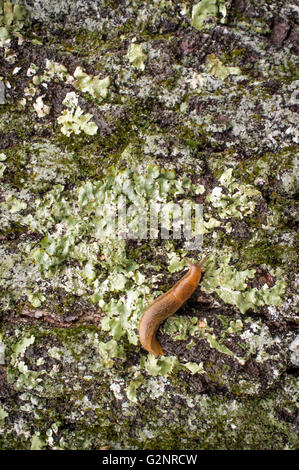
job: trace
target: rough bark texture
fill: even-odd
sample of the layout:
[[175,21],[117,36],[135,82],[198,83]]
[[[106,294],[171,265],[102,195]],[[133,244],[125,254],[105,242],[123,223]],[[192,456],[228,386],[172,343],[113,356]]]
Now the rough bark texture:
[[[0,150],[1,200],[0,271],[1,275],[0,376],[0,447],[9,449],[298,449],[298,346],[296,310],[296,153],[298,141],[297,117],[299,94],[295,73],[298,53],[298,10],[293,1],[216,0],[197,2],[169,1],[57,0],[24,1],[25,9],[0,1]],[[120,197],[125,197],[130,208],[127,219],[134,229],[137,215],[152,203],[181,204],[187,200],[203,206],[203,247],[191,251],[182,239],[116,237],[108,221]],[[137,334],[138,322],[148,302],[171,287],[186,267],[184,257],[199,259],[210,256],[201,285],[180,311],[161,326],[157,336],[166,355],[158,359],[141,349]]]

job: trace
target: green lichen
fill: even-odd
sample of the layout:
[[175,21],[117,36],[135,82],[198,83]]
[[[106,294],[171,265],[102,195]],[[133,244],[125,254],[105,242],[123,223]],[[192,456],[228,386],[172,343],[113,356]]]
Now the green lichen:
[[181,317],[176,315],[169,318],[162,329],[162,331],[171,336],[175,340],[187,340],[190,335],[193,336],[199,333],[201,330],[197,323],[197,317]]
[[144,53],[142,44],[138,44],[132,43],[129,48],[127,55],[127,57],[129,61],[133,66],[142,71],[145,69],[145,62],[148,56]]
[[[173,316],[172,318],[168,319],[163,328],[162,331],[170,336],[174,341],[186,340],[191,337],[195,337],[199,339],[205,339],[209,343],[210,347],[215,349],[223,354],[226,354],[240,360],[238,357],[223,344],[221,345],[222,339],[217,340],[217,338],[212,329],[206,325],[202,327],[198,322],[197,317],[190,318],[186,317]],[[194,342],[192,339],[185,347],[188,349],[193,346]],[[201,362],[198,366],[201,373],[204,369],[203,364]],[[195,363],[192,366],[192,373],[196,370]],[[182,363],[183,366],[188,368],[186,364]]]
[[136,403],[138,402],[137,395],[137,389],[141,386],[144,381],[144,377],[140,374],[139,374],[133,379],[132,379],[127,387],[126,392],[128,398],[131,402]]
[[212,75],[223,80],[224,80],[230,75],[240,75],[241,71],[239,67],[225,66],[223,64],[219,58],[214,54],[210,54],[212,55],[207,56],[206,60],[207,68],[207,72]]
[[5,204],[1,203],[2,206],[4,207],[13,214],[19,212],[27,207],[27,205],[26,203],[11,195],[9,195],[6,199],[6,200]]
[[28,292],[27,294],[29,302],[30,302],[33,307],[39,307],[46,299],[46,298],[42,293],[38,292],[36,293]]
[[77,104],[78,102],[75,93],[71,92],[66,94],[66,96],[63,102],[65,104],[66,108],[58,118],[57,121],[61,126],[60,130],[64,135],[69,136],[73,133],[76,134],[83,132],[89,135],[93,135],[97,133],[98,127],[95,123],[91,121],[92,116],[90,113],[84,114],[82,109]]
[[189,362],[184,364],[185,368],[190,371],[192,375],[197,374],[203,374],[205,371],[202,362],[198,364],[197,363]]
[[13,4],[9,1],[0,0],[0,46],[1,46],[8,42],[12,34],[21,37],[19,32],[23,27],[27,14],[26,8],[22,5],[18,4]]
[[76,80],[73,85],[80,90],[84,92],[88,92],[94,98],[101,100],[106,97],[108,92],[108,88],[110,84],[110,78],[108,77],[101,79],[97,76],[92,76],[87,74],[83,71],[81,67],[77,67],[74,72],[74,76]]
[[1,179],[3,175],[6,168],[6,165],[3,163],[1,163],[7,159],[7,157],[4,153],[0,153],[0,177]]
[[39,96],[33,104],[33,106],[39,118],[45,117],[45,116],[49,114],[50,110],[50,107],[43,102],[43,96]]
[[147,358],[142,357],[140,365],[142,369],[145,369],[150,375],[155,376],[161,375],[162,376],[166,376],[174,372],[179,366],[179,361],[175,356],[171,356],[159,358],[155,358],[154,354],[149,354]]
[[217,186],[213,190],[209,196],[208,194],[207,200],[217,209],[218,213],[221,218],[230,217],[242,218],[247,215],[253,212],[261,194],[256,188],[251,185],[240,184],[232,175],[233,170],[230,168],[223,172],[219,179],[220,184],[227,189],[226,193],[222,193],[222,188]]
[[237,306],[241,313],[245,313],[249,309],[256,311],[259,306],[268,305],[281,305],[287,284],[285,280],[277,280],[275,287],[269,288],[265,283],[260,289],[254,288],[247,288],[247,281],[254,277],[255,269],[249,269],[242,271],[238,271],[228,264],[232,255],[223,255],[221,258],[222,262],[220,267],[217,267],[217,263],[216,258],[210,258],[205,278],[202,284],[202,289],[209,293],[214,292],[225,302]]
[[106,367],[110,368],[112,367],[114,363],[113,358],[119,358],[124,357],[124,351],[122,346],[117,343],[118,342],[113,339],[109,341],[104,343],[105,342],[100,342],[99,345],[99,350],[102,360],[103,365]]
[[15,345],[13,354],[11,355],[14,365],[18,361],[18,357],[23,355],[28,346],[29,346],[34,343],[35,339],[35,338],[32,334],[30,337],[26,337],[22,338],[20,342],[19,342]]
[[223,0],[202,0],[193,6],[192,11],[192,16],[191,25],[195,28],[200,31],[204,29],[208,29],[212,26],[213,22],[217,22],[217,18],[219,14],[220,19],[220,23],[224,23],[227,12],[226,7],[226,2]]
[[0,421],[4,421],[5,419],[9,414],[1,407],[0,408]]
[[43,448],[46,444],[44,440],[40,437],[40,433],[38,432],[32,436],[30,451],[31,450],[42,450]]

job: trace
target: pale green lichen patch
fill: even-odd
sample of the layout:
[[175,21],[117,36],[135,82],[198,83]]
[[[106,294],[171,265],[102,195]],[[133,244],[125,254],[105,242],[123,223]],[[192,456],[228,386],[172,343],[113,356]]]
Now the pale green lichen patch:
[[32,335],[29,337],[25,337],[21,339],[21,341],[16,344],[14,348],[14,351],[11,357],[12,357],[13,362],[14,366],[17,362],[19,356],[23,355],[27,348],[29,346],[34,343],[35,339],[36,338]]
[[21,37],[19,32],[23,27],[27,14],[26,8],[20,4],[14,4],[9,1],[1,0],[0,3],[0,46],[9,43],[10,37],[11,35],[15,35]]
[[108,88],[110,84],[110,78],[106,77],[102,79],[98,76],[92,76],[85,73],[81,67],[77,67],[74,73],[74,78],[77,80],[73,83],[75,87],[84,92],[88,92],[92,97],[101,100],[107,96],[108,92]]
[[221,23],[225,22],[226,13],[227,13],[225,2],[225,0],[202,0],[195,4],[192,9],[192,14],[191,25],[195,28],[200,31],[204,29],[204,28],[208,29],[212,27],[215,22],[217,22],[218,15]]
[[189,362],[184,364],[185,368],[190,371],[192,375],[197,374],[202,374],[205,372],[204,367],[202,362],[198,364],[193,362]]
[[132,42],[130,46],[126,57],[133,66],[142,71],[145,69],[145,62],[148,56],[144,53],[144,49],[142,44],[137,44],[133,42]]
[[207,201],[211,203],[212,206],[216,208],[218,213],[221,218],[231,217],[242,218],[247,215],[251,214],[254,210],[259,199],[261,196],[261,192],[251,185],[240,184],[232,175],[234,169],[230,168],[223,172],[219,179],[221,185],[226,189],[225,193],[220,186],[216,186],[208,196]]
[[1,179],[3,175],[6,168],[6,165],[3,163],[1,163],[7,159],[7,157],[5,153],[0,153],[0,177]]
[[207,68],[207,72],[212,75],[223,80],[224,80],[230,75],[239,75],[241,74],[241,70],[239,67],[225,66],[221,61],[215,54],[210,54],[212,55],[207,56],[206,60]]
[[[191,337],[192,337],[186,345],[186,349],[189,350],[194,346],[194,338],[198,341],[202,340],[206,340],[210,347],[213,348],[222,354],[225,354],[235,358],[238,362],[244,363],[244,360],[235,355],[223,342],[226,338],[226,333],[230,333],[231,330],[224,331],[219,339],[218,339],[212,328],[208,326],[204,321],[202,325],[199,321],[197,317],[187,317],[173,316],[167,320],[161,330],[164,333],[168,334],[171,338],[171,339],[176,341],[183,340],[187,341]],[[196,363],[193,363],[191,370],[186,364],[182,363],[180,364],[193,372],[196,370]],[[204,371],[204,366],[202,362],[198,364],[200,373]]]
[[171,335],[172,339],[177,340],[187,340],[191,334],[191,337],[199,333],[201,330],[200,326],[197,323],[197,317],[182,317],[175,315],[168,319],[162,328],[162,332],[167,333],[165,334]]
[[11,356],[11,361],[8,367],[7,372],[7,377],[8,381],[14,383],[15,390],[21,390],[25,388],[31,389],[38,385],[39,380],[39,372],[29,369],[28,365],[24,362],[24,354],[27,348],[35,342],[35,336],[31,335],[30,337],[23,337],[19,342],[14,345]]
[[83,132],[89,135],[93,135],[97,133],[98,127],[95,122],[91,121],[92,116],[90,113],[84,114],[82,109],[78,105],[78,100],[74,92],[69,92],[66,96],[63,102],[66,108],[58,118],[57,121],[61,126],[61,132],[67,136],[70,136],[72,133],[77,134]]
[[43,102],[43,97],[45,96],[39,96],[33,104],[33,106],[37,114],[40,118],[44,117],[49,114],[50,110],[50,107]]
[[27,295],[28,299],[32,306],[37,307],[41,306],[41,305],[46,299],[46,298],[42,293],[38,292],[37,293],[27,292]]
[[209,293],[215,292],[225,302],[237,306],[241,313],[245,313],[248,309],[256,310],[259,306],[268,305],[281,305],[287,284],[285,280],[281,279],[277,280],[275,286],[270,288],[265,283],[260,289],[256,288],[247,288],[247,282],[254,277],[255,269],[249,269],[242,271],[238,271],[229,264],[232,255],[221,255],[221,263],[218,268],[216,258],[210,258],[205,278],[202,284],[202,289]]
[[0,422],[5,420],[5,419],[8,415],[8,414],[1,406],[0,409]]
[[142,357],[140,365],[142,369],[143,367],[150,375],[155,376],[161,375],[166,376],[174,372],[179,366],[179,361],[175,356],[171,356],[159,358],[155,358],[154,354],[149,354],[147,358]]
[[30,451],[31,450],[42,450],[43,448],[46,444],[46,442],[40,437],[40,433],[38,432],[32,436]]
[[137,374],[135,378],[131,380],[129,384],[126,389],[126,393],[128,398],[131,402],[136,403],[138,402],[137,395],[137,390],[144,381],[144,377],[140,374]]
[[99,351],[102,359],[102,363],[104,367],[112,368],[110,367],[112,367],[114,363],[113,358],[118,358],[125,357],[123,346],[119,344],[116,340],[113,339],[105,343],[100,341],[99,345]]
[[45,64],[45,68],[42,74],[38,76],[39,67],[34,64],[31,64],[26,73],[31,77],[32,75],[32,85],[30,82],[29,87],[27,94],[29,94],[30,89],[33,94],[37,93],[37,89],[33,87],[33,85],[37,86],[45,82],[49,82],[54,79],[62,81],[71,81],[70,76],[67,71],[67,68],[63,64],[47,59],[46,58]]
[[1,203],[1,205],[7,209],[7,210],[13,214],[19,212],[27,207],[27,206],[26,202],[24,202],[15,197],[11,195],[10,195],[8,196],[7,196],[5,204]]

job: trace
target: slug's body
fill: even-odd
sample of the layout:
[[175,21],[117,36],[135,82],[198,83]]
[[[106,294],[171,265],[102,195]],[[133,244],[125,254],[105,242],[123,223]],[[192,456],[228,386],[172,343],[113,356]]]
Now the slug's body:
[[198,264],[194,264],[187,260],[190,266],[189,271],[168,291],[160,296],[152,302],[144,312],[140,322],[139,329],[140,342],[144,349],[156,356],[162,355],[163,351],[159,343],[156,338],[156,332],[160,324],[167,318],[176,312],[192,294],[195,290],[201,278],[201,266],[205,260]]

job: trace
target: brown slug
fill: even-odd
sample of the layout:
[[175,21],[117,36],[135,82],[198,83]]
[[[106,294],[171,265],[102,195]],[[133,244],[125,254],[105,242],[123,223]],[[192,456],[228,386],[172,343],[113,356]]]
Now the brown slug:
[[141,344],[144,349],[156,356],[163,355],[163,351],[159,343],[156,338],[156,332],[160,324],[167,318],[176,312],[192,294],[195,290],[201,278],[201,267],[207,258],[206,258],[198,264],[193,263],[188,260],[185,260],[189,263],[190,267],[187,273],[168,291],[157,298],[147,307],[142,316],[139,327],[139,335]]

